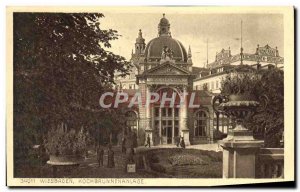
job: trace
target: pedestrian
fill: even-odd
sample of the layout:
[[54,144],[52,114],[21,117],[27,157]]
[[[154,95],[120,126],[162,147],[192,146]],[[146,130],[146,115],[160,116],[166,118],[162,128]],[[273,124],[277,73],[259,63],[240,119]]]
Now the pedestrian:
[[184,138],[182,136],[181,139],[180,146],[184,149],[185,149],[185,145]]
[[133,148],[139,147],[138,146],[137,135],[136,131],[133,131]]
[[107,166],[108,168],[112,168],[115,167],[114,158],[114,151],[112,150],[112,146],[110,143],[108,146],[108,159]]
[[101,166],[103,166],[103,161],[104,153],[104,149],[99,145],[97,148],[97,159],[99,168]]
[[126,140],[123,136],[121,147],[122,149],[122,153],[126,153],[126,149],[125,144]]
[[179,147],[180,143],[180,137],[178,135],[176,138],[176,146]]
[[148,133],[145,146],[146,148],[148,146],[150,149],[150,135]]

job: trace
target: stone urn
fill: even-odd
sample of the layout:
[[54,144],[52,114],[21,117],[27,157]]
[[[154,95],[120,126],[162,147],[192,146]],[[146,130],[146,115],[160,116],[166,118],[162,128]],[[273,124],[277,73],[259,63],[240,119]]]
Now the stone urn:
[[[213,98],[213,109],[217,112],[224,114],[230,118],[236,125],[234,129],[228,131],[228,136],[223,140],[254,140],[252,131],[247,129],[244,124],[245,120],[253,116],[258,111],[258,107],[263,103],[263,109],[265,108],[268,100],[265,95],[258,97],[252,94],[234,94],[226,96],[224,95],[219,95]],[[264,101],[261,103],[258,101]]]
[[79,165],[83,160],[83,158],[77,155],[50,155],[50,158],[48,162],[47,160],[47,164],[54,165]]

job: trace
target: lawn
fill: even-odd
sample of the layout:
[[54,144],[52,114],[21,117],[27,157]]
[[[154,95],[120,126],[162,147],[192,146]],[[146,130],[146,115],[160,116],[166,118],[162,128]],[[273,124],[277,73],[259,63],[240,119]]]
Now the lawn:
[[222,178],[222,152],[207,151],[194,149],[187,149],[167,148],[165,149],[155,149],[147,151],[142,152],[141,155],[143,154],[146,158],[150,167],[154,171],[162,174],[165,176],[180,178]]

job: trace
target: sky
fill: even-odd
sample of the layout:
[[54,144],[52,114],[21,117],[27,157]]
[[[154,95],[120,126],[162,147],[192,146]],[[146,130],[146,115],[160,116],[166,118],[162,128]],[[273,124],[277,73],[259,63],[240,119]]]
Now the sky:
[[284,37],[283,16],[280,14],[230,14],[226,13],[220,14],[205,14],[201,13],[197,14],[166,12],[148,13],[139,12],[135,13],[131,12],[126,13],[118,12],[108,12],[102,11],[105,17],[100,20],[100,27],[107,29],[109,28],[117,30],[121,37],[117,40],[112,41],[112,47],[110,51],[123,56],[129,60],[131,56],[131,52],[134,47],[135,40],[138,35],[138,30],[142,28],[143,36],[147,44],[151,39],[157,37],[158,31],[157,27],[163,13],[165,14],[170,23],[170,29],[172,37],[180,41],[187,50],[191,45],[192,59],[195,67],[203,67],[207,59],[207,39],[208,41],[208,59],[209,63],[214,61],[216,52],[220,52],[222,48],[227,49],[230,47],[232,54],[238,54],[240,50],[241,20],[243,21],[242,29],[244,53],[254,53],[258,44],[261,46],[268,44],[272,47],[278,47],[279,53],[283,57]]

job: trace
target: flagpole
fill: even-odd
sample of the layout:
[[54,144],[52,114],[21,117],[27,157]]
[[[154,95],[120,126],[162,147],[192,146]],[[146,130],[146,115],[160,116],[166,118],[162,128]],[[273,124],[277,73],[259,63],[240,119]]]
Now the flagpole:
[[243,65],[243,52],[242,39],[242,28],[243,22],[241,19],[241,42],[240,55],[240,59],[241,63],[239,64]]
[[208,67],[208,38],[207,41],[207,55],[206,68]]
[[242,39],[243,41],[242,37],[243,39],[242,33],[242,29],[243,21],[241,19],[241,49],[242,47]]

